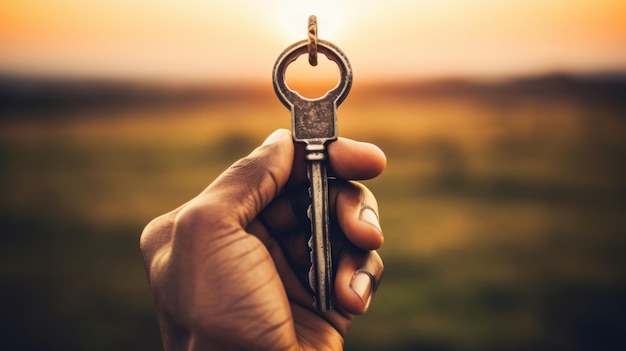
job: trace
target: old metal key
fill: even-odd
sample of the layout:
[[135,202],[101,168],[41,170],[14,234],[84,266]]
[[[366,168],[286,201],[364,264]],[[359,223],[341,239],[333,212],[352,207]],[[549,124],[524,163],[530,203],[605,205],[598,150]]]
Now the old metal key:
[[337,139],[337,123],[336,108],[346,97],[350,89],[352,81],[352,70],[344,53],[332,43],[322,40],[316,40],[317,50],[339,66],[341,76],[337,85],[323,96],[315,99],[305,98],[288,87],[285,81],[285,71],[290,63],[309,51],[310,42],[304,40],[295,43],[287,48],[277,59],[273,72],[273,82],[275,91],[279,99],[291,111],[293,140],[305,144],[305,156],[307,164],[307,173],[310,183],[311,204],[307,212],[311,223],[311,237],[309,244],[311,251],[311,267],[309,273],[309,283],[314,293],[314,305],[320,311],[327,311],[333,308],[333,292],[332,261],[330,239],[327,170],[327,144]]

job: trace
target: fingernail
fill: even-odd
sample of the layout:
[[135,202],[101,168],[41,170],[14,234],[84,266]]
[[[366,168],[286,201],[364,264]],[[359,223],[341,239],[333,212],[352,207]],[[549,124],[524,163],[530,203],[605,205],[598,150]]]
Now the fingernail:
[[262,145],[265,145],[273,143],[279,140],[282,136],[285,131],[284,129],[278,129],[268,136],[264,142],[263,141]]
[[350,284],[350,287],[361,299],[366,310],[369,306],[372,296],[373,278],[368,272],[362,271],[358,271],[353,274]]
[[375,211],[371,207],[367,206],[361,210],[361,211],[360,215],[361,219],[378,229],[379,232],[383,232],[380,226],[378,217]]

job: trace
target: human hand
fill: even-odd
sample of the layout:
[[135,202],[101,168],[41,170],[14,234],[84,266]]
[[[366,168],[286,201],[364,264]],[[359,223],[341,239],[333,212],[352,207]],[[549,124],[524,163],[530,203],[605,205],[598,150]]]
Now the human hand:
[[305,285],[309,262],[305,233],[309,224],[306,218],[306,167],[301,145],[294,145],[289,130],[277,130],[257,149],[231,166],[200,194],[186,204],[152,221],[143,231],[140,244],[151,288],[154,295],[165,350],[303,350],[342,349],[344,339],[354,314],[364,314],[382,277],[383,264],[376,251],[383,243],[375,197],[363,185],[345,179],[360,180],[373,178],[382,172],[386,164],[385,156],[376,146],[341,138],[328,146],[330,164],[329,173],[338,179],[329,183],[329,199],[331,214],[335,276],[335,309],[324,313],[314,310],[310,289]]

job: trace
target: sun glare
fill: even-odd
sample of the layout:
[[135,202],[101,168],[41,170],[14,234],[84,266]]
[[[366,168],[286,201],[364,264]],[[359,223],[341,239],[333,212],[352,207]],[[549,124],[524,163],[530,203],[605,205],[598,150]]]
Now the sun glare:
[[370,6],[371,1],[334,1],[330,0],[314,1],[285,1],[274,0],[262,2],[260,9],[263,13],[263,21],[266,21],[269,28],[274,28],[270,31],[278,34],[279,39],[289,43],[306,38],[307,22],[310,15],[315,15],[318,20],[318,34],[319,38],[334,41],[339,41],[349,35],[355,24],[355,21],[369,16]]
[[308,17],[314,14],[318,20],[318,37],[337,44],[347,54],[358,79],[398,79],[457,75],[472,76],[523,74],[559,69],[572,71],[625,69],[626,7],[624,0],[586,0],[568,1],[518,0],[508,1],[484,0],[469,2],[462,0],[431,1],[391,0],[319,0],[315,1],[289,0],[250,1],[246,0],[187,0],[180,2],[161,0],[130,2],[122,0],[98,1],[58,0],[53,2],[23,0],[5,3],[0,12],[0,72],[25,72],[29,74],[94,75],[200,80],[238,80],[265,79],[279,53],[290,44],[307,38]]

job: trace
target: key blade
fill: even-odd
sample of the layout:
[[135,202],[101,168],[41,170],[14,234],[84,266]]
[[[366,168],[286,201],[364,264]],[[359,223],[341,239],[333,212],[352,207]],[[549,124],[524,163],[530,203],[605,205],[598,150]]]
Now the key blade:
[[311,223],[311,239],[309,240],[311,267],[309,273],[309,282],[314,292],[314,305],[320,311],[324,312],[333,308],[332,299],[333,295],[332,274],[332,260],[329,233],[330,235],[328,200],[328,187],[326,169],[323,160],[312,160],[308,162],[307,171],[310,181],[310,194],[312,202],[308,212]]

